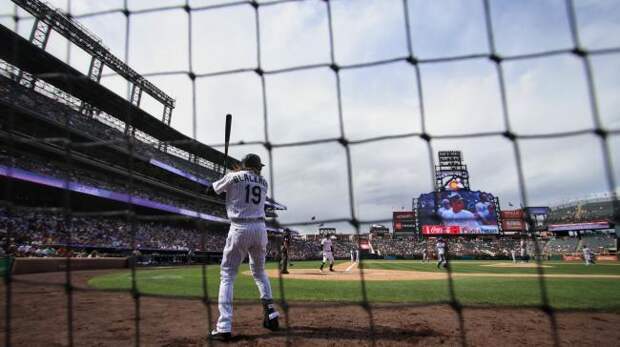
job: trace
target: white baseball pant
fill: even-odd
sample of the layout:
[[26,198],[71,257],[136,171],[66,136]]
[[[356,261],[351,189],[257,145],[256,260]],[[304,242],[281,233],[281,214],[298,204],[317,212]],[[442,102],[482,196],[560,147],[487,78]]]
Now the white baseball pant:
[[267,275],[264,269],[266,249],[268,239],[264,222],[249,224],[231,224],[223,254],[220,276],[221,276],[219,289],[218,304],[220,315],[217,322],[217,331],[222,332],[231,332],[232,328],[233,308],[233,284],[238,271],[239,266],[249,253],[250,268],[260,294],[260,299],[272,299],[272,293],[270,283]]

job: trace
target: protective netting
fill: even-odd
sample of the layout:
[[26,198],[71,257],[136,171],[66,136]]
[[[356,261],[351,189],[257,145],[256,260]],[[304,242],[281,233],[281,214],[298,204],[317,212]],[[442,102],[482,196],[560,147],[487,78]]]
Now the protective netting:
[[[618,222],[618,205],[615,193],[617,185],[610,147],[610,138],[619,134],[617,129],[608,129],[603,125],[598,104],[592,65],[593,57],[620,53],[620,47],[600,49],[586,49],[582,46],[573,0],[566,0],[564,5],[571,35],[571,47],[518,55],[502,55],[498,52],[490,1],[483,0],[484,22],[488,49],[486,53],[430,58],[418,58],[413,47],[409,0],[402,0],[406,55],[380,60],[344,65],[336,62],[332,2],[324,0],[329,36],[329,62],[269,70],[261,62],[264,46],[261,37],[261,10],[282,4],[296,1],[288,0],[264,2],[244,1],[204,6],[193,6],[186,0],[185,4],[140,10],[130,10],[126,0],[123,7],[92,13],[84,13],[72,17],[77,19],[119,13],[125,16],[125,50],[124,61],[128,61],[132,19],[142,15],[183,9],[187,16],[189,44],[188,49],[189,69],[185,71],[162,71],[145,74],[146,77],[172,75],[187,76],[191,82],[192,107],[191,112],[193,138],[197,138],[197,81],[241,73],[255,73],[260,80],[262,107],[264,130],[264,141],[231,142],[231,146],[263,146],[268,154],[271,192],[277,192],[278,183],[274,178],[274,150],[330,143],[341,145],[345,153],[347,185],[349,208],[348,215],[339,218],[293,221],[282,226],[302,226],[323,223],[347,222],[353,227],[359,239],[362,225],[392,221],[367,219],[359,213],[354,194],[352,148],[365,144],[400,139],[421,139],[425,144],[430,169],[435,168],[433,141],[496,137],[510,141],[519,184],[515,189],[524,205],[528,206],[527,180],[523,167],[522,140],[543,140],[593,135],[599,140],[607,191],[614,196],[614,223]],[[582,64],[593,126],[570,131],[522,135],[513,129],[507,97],[504,66],[506,62],[524,61],[554,56],[572,56]],[[428,117],[425,110],[425,98],[421,67],[433,64],[463,62],[474,60],[491,61],[495,69],[500,99],[503,130],[433,135],[428,131]],[[404,134],[373,136],[353,140],[345,134],[344,106],[341,82],[343,72],[396,63],[406,63],[413,70],[415,79],[410,82],[416,86],[419,118],[419,131]],[[277,143],[271,140],[267,77],[319,68],[328,68],[334,75],[338,122],[337,135],[310,140]],[[224,8],[248,7],[253,9],[256,28],[256,67],[197,74],[193,58],[192,22],[194,13]],[[13,132],[15,112],[9,112],[2,116],[8,119],[6,130],[7,154],[17,153],[20,145],[27,142],[52,143],[64,152],[65,193],[62,207],[39,209],[62,214],[63,233],[70,242],[75,237],[71,223],[74,216],[124,216],[130,226],[130,248],[136,248],[137,223],[142,220],[162,220],[179,218],[167,216],[142,216],[131,202],[121,211],[78,213],[73,211],[69,183],[76,164],[75,150],[113,145],[124,147],[129,153],[130,160],[126,163],[129,179],[125,187],[133,191],[135,174],[133,155],[136,147],[141,145],[127,137],[94,139],[88,142],[72,143],[69,128],[77,126],[79,120],[60,115],[58,119],[64,120],[67,132],[52,138],[17,138]],[[541,304],[534,306],[543,312],[548,319],[554,345],[560,345],[555,311],[550,304],[540,255],[542,254],[538,242],[534,242]],[[447,266],[449,301],[429,304],[401,303],[400,307],[418,307],[441,304],[450,304],[458,318],[461,345],[467,345],[467,333],[463,311],[466,305],[462,304],[455,290],[451,267]],[[72,262],[67,254],[66,261],[66,282],[60,285],[66,290],[67,314],[67,338],[69,346],[74,344],[73,292],[94,289],[75,287],[72,281]],[[141,345],[141,301],[143,297],[167,297],[138,291],[135,261],[131,261],[131,292],[134,301],[135,345]],[[12,277],[8,270],[4,279],[6,288],[5,305],[5,345],[11,345],[12,282],[18,281],[35,285],[50,285]],[[376,342],[373,305],[368,296],[362,260],[360,264],[362,302],[344,303],[337,304],[360,306],[366,311],[373,346]],[[210,304],[217,301],[207,293],[207,265],[202,265],[202,296],[181,298],[203,301],[208,323],[205,333],[213,328],[213,315]],[[280,274],[279,303],[283,311],[284,326],[288,327],[293,318],[289,314],[290,306],[303,307],[303,303],[288,303],[282,278]],[[14,193],[9,179],[2,202],[8,214],[21,208],[14,202]],[[202,250],[208,245],[205,223],[193,219],[193,227],[198,230]],[[14,85],[3,86],[2,92],[16,105],[20,104],[19,93]],[[16,25],[27,17],[19,17],[16,7],[14,14],[2,16],[3,19],[11,19]],[[197,196],[193,199],[196,205],[205,204],[204,200]],[[293,342],[288,330],[284,329],[289,345]],[[4,75],[19,74],[6,67]],[[10,240],[13,231],[8,227],[6,239]],[[39,86],[39,93],[43,94],[48,85]],[[234,305],[253,305],[254,303],[238,302]],[[170,140],[167,145],[173,146],[181,144]],[[157,140],[145,138],[142,142],[152,142]],[[122,130],[122,125],[108,124]],[[203,189],[196,183],[197,192]],[[188,115],[176,114],[180,118]],[[70,83],[72,77],[66,77]]]

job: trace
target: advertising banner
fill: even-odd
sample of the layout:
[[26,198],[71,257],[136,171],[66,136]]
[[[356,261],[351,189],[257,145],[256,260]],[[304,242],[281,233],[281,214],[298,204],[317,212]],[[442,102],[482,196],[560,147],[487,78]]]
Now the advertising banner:
[[150,159],[150,163],[165,170],[178,175],[184,177],[193,181],[201,184],[205,186],[210,186],[211,182],[207,180],[198,177],[190,173],[181,170],[177,168],[167,164],[154,159]]
[[398,212],[393,212],[393,232],[416,232],[416,216],[415,211],[400,211]]
[[522,220],[524,216],[523,210],[519,209],[517,210],[505,210],[501,211],[501,218],[504,219],[517,219]]
[[521,220],[504,219],[503,221],[502,219],[502,229],[505,231],[524,231],[525,227],[525,223]]
[[610,227],[609,222],[605,221],[598,221],[594,222],[581,223],[561,224],[552,224],[548,225],[548,231],[567,231],[588,230],[609,229]]

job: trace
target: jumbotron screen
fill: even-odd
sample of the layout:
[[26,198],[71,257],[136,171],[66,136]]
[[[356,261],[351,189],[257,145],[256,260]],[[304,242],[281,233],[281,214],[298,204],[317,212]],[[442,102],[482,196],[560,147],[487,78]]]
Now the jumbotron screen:
[[460,190],[458,191],[450,191],[434,192],[420,195],[418,202],[418,221],[423,235],[446,235],[487,234],[499,234],[499,229],[494,195],[489,193],[477,191]]

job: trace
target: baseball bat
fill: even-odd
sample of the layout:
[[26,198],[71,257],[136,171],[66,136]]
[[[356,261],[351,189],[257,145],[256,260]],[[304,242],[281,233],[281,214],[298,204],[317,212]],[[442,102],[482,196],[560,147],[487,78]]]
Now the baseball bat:
[[225,156],[224,159],[224,163],[223,174],[226,174],[228,156],[228,152],[230,136],[232,119],[232,115],[227,113],[226,117],[225,132],[225,147],[224,152]]

